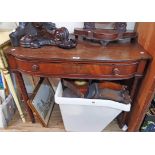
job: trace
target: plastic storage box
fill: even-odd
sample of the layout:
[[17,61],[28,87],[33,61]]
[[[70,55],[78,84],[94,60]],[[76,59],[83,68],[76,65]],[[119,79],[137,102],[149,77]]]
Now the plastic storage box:
[[101,131],[115,118],[123,111],[130,111],[131,104],[124,104],[109,100],[94,99],[76,98],[72,98],[62,97],[62,95],[63,91],[61,82],[59,82],[55,95],[55,101],[58,105],[59,104],[64,124],[66,131],[79,131],[83,132],[87,131],[90,132]]

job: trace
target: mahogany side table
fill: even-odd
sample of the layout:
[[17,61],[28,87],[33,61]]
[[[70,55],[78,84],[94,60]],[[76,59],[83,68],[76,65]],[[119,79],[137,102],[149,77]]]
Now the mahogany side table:
[[[19,47],[7,49],[5,52],[9,65],[11,71],[15,73],[21,90],[21,93],[30,116],[32,122],[35,122],[34,116],[32,112],[27,103],[28,99],[28,96],[21,73],[29,74],[33,76],[46,77],[60,78],[81,79],[85,79],[112,80],[126,80],[133,79],[130,92],[131,98],[133,99],[137,93],[138,89],[139,81],[143,80],[147,66],[151,57],[147,53],[140,45],[136,43],[130,44],[129,43],[125,44],[111,44],[106,47],[101,46],[97,44],[82,41],[78,43],[76,48],[68,50],[52,46],[49,46],[38,49],[32,49]],[[121,117],[120,121],[122,125],[127,124],[128,113],[124,113]]]

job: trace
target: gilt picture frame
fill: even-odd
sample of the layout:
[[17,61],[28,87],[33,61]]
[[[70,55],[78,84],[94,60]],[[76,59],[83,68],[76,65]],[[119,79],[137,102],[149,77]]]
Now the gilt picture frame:
[[34,114],[43,127],[47,127],[48,125],[49,120],[54,106],[54,92],[53,88],[48,79],[49,78],[45,78],[41,80],[40,80],[37,85],[31,98],[28,102],[29,105]]

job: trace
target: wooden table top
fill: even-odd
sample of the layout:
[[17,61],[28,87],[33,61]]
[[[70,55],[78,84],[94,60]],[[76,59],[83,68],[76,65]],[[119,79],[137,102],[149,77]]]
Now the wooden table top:
[[87,42],[86,41],[83,41],[79,42],[76,48],[70,49],[63,49],[53,46],[48,46],[37,49],[35,49],[19,47],[9,49],[8,48],[6,52],[16,57],[17,58],[31,60],[41,60],[64,61],[95,61],[99,62],[106,61],[110,62],[111,61],[115,62],[131,61],[135,61],[145,59],[151,59],[151,57],[139,44],[135,43],[129,44],[130,43],[124,44],[112,43],[105,47],[101,46],[100,44]]

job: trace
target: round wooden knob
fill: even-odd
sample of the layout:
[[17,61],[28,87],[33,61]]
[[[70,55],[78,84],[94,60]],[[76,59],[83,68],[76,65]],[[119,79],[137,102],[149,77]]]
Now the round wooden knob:
[[120,70],[118,68],[114,68],[113,71],[114,76],[115,75],[119,75],[120,74]]
[[32,65],[32,71],[38,71],[39,70],[39,66],[35,64],[36,65]]

